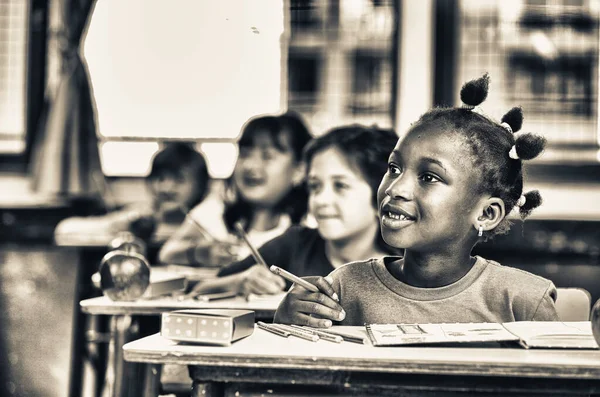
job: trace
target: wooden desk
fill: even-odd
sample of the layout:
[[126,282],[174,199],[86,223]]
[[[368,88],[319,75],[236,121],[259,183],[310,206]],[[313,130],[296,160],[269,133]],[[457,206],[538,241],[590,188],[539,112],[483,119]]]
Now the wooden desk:
[[[194,396],[275,395],[294,392],[298,395],[335,395],[339,394],[423,396],[472,395],[582,396],[600,391],[600,350],[528,350],[516,347],[512,348],[373,347],[369,344],[361,345],[348,342],[337,344],[325,341],[312,342],[293,337],[286,339],[256,328],[254,334],[227,347],[176,344],[156,334],[124,345],[124,356],[127,361],[149,363],[154,365],[172,363],[188,365],[194,382]],[[366,335],[363,327],[338,327],[343,330]],[[147,387],[147,395],[156,393],[151,387]]]
[[284,295],[275,295],[270,297],[252,299],[248,301],[241,297],[204,302],[192,299],[188,299],[180,300],[176,297],[170,296],[166,296],[154,299],[142,300],[127,302],[115,302],[104,296],[84,300],[80,302],[81,309],[84,313],[96,315],[109,315],[114,316],[137,315],[159,315],[164,312],[187,309],[234,309],[253,310],[257,319],[268,320],[272,320],[275,312]]
[[259,297],[247,301],[241,297],[204,302],[191,299],[180,300],[172,296],[166,296],[154,299],[129,302],[115,302],[104,296],[84,300],[80,302],[81,312],[92,315],[106,315],[111,316],[110,321],[109,361],[104,386],[109,391],[111,396],[138,396],[135,383],[141,383],[134,378],[129,378],[134,371],[126,371],[121,349],[125,343],[138,337],[139,329],[136,325],[136,316],[149,315],[157,316],[164,312],[186,309],[243,309],[255,311],[255,315],[258,320],[271,321],[284,294],[266,297]]

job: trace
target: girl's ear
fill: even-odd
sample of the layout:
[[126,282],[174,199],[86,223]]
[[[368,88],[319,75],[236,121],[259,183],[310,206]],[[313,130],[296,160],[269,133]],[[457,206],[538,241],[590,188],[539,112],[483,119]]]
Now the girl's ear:
[[506,214],[503,200],[496,197],[491,197],[482,201],[479,206],[478,216],[474,223],[474,226],[476,230],[482,229],[484,231],[491,231],[503,220]]
[[292,182],[293,186],[297,186],[301,185],[305,177],[306,167],[307,166],[303,163],[305,162],[300,161],[296,166],[293,172],[292,177]]

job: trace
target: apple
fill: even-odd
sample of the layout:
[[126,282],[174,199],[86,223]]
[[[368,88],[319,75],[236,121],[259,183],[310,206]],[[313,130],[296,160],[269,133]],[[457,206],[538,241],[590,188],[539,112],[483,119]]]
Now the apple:
[[99,267],[100,281],[101,288],[104,294],[114,301],[133,301],[139,299],[144,293],[148,287],[150,282],[150,266],[145,257],[135,252],[128,252],[117,250],[108,253],[104,256]]

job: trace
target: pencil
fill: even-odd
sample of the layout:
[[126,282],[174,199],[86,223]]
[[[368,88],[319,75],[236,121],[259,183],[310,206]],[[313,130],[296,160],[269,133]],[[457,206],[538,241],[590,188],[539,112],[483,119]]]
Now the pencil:
[[300,326],[291,324],[292,327],[311,332],[319,336],[321,339],[337,343],[341,343],[344,339],[340,336],[327,333],[320,330],[305,326]]
[[319,289],[315,285],[310,283],[307,281],[300,278],[285,270],[274,265],[270,266],[270,271],[288,280],[289,281],[297,284],[312,292],[319,292]]
[[288,325],[282,324],[272,324],[273,327],[281,329],[281,330],[289,332],[292,336],[294,336],[314,342],[317,342],[320,338],[319,336],[313,333],[306,331],[294,328]]
[[194,299],[204,302],[206,302],[223,299],[233,298],[237,296],[236,292],[229,291],[227,292],[209,294],[197,295]]
[[348,334],[341,332],[337,331],[333,331],[329,329],[328,329],[320,331],[333,335],[336,335],[342,337],[345,341],[357,343],[361,344],[365,344],[365,338],[364,338],[360,336]]
[[243,239],[250,250],[253,257],[257,263],[262,265],[266,268],[268,268],[268,266],[265,261],[264,259],[258,251],[254,246],[249,240],[247,235],[244,230],[242,226],[238,221],[234,225],[235,228],[238,233],[242,238]]
[[290,333],[282,329],[275,327],[272,326],[261,321],[259,321],[258,323],[257,321],[257,326],[262,329],[280,336],[285,337],[287,338],[290,334]]

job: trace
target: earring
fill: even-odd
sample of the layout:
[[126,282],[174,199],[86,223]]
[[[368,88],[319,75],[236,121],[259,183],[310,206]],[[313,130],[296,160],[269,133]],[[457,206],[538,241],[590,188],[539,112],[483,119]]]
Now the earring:
[[480,238],[483,234],[483,226],[480,224],[478,228],[478,235]]

